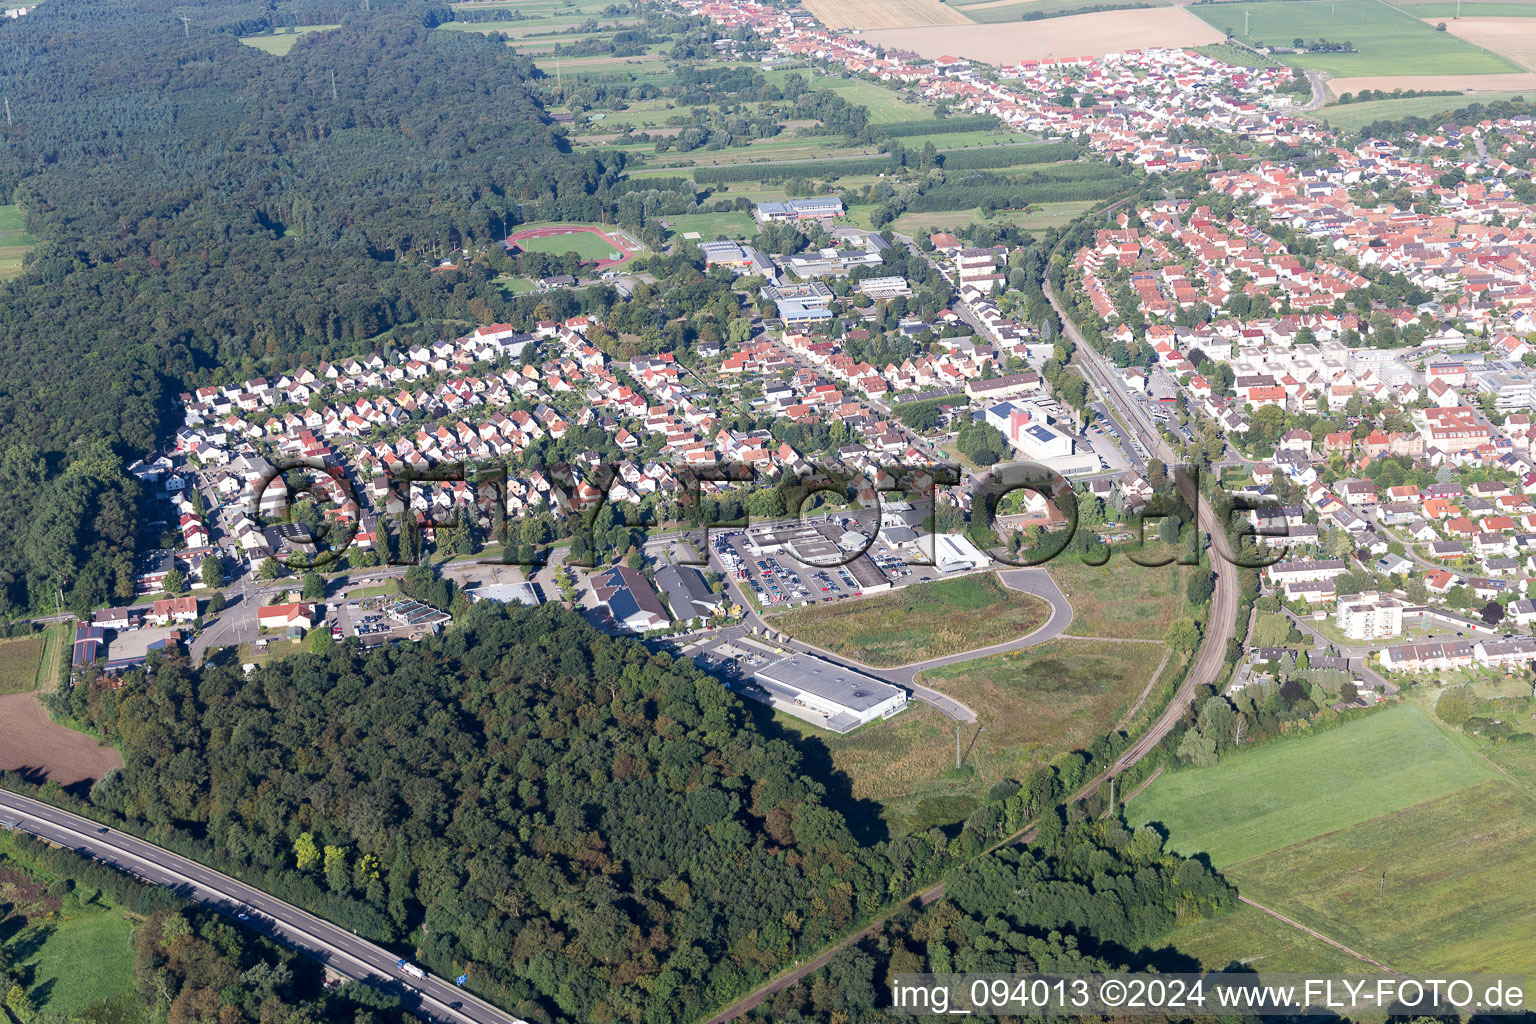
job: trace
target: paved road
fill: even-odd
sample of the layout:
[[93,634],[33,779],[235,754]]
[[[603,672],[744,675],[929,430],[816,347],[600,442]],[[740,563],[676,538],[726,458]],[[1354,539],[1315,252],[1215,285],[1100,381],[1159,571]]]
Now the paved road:
[[250,886],[189,859],[71,813],[17,794],[0,790],[0,821],[43,839],[80,851],[154,884],[173,888],[186,899],[214,908],[236,920],[242,911],[250,916],[242,925],[308,954],[339,975],[355,980],[372,979],[399,993],[408,1008],[430,1020],[454,1024],[524,1024],[520,1020],[444,980],[430,975],[424,981],[407,978],[396,968],[397,956],[340,928]]

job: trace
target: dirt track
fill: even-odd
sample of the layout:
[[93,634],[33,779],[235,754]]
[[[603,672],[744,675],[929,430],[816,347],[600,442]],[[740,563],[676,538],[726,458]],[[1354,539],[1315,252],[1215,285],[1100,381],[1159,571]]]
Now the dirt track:
[[53,722],[33,692],[0,696],[0,770],[17,770],[66,785],[99,778],[111,769],[123,767],[122,757],[115,749],[99,745],[94,737],[68,729]]

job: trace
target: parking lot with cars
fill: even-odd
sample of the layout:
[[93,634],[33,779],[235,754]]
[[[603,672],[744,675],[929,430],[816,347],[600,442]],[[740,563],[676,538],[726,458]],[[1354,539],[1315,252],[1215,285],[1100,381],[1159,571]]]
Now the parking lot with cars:
[[[766,609],[824,602],[863,596],[863,588],[846,566],[824,566],[808,565],[788,554],[753,555],[748,549],[745,533],[733,532],[711,536],[711,554],[725,573],[736,580],[741,587],[751,592],[760,605]],[[914,576],[914,569],[923,570],[922,566],[910,567],[901,556],[877,541],[866,552],[896,587],[932,577],[928,572]]]

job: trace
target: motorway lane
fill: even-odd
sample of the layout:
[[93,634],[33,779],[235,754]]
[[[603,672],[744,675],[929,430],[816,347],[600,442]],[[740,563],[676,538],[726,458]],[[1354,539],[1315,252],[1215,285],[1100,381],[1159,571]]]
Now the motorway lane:
[[[402,997],[407,1007],[429,1019],[450,1024],[525,1024],[517,1018],[432,974],[425,981],[407,978],[396,968],[398,956],[339,927],[202,864],[59,808],[7,791],[0,791],[0,822],[88,855],[155,884],[172,888],[185,898],[220,911],[236,922],[312,956],[337,974],[355,980],[372,979]],[[250,912],[249,920],[239,921],[237,913]]]

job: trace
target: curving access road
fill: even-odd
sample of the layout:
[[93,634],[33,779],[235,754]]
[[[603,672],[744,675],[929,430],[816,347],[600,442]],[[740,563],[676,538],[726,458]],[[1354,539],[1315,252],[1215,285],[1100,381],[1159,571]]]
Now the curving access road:
[[171,888],[186,899],[220,911],[250,929],[310,955],[340,977],[377,982],[401,996],[406,1007],[429,1020],[453,1024],[526,1024],[522,1021],[441,978],[429,975],[423,980],[405,977],[396,967],[398,956],[345,930],[251,886],[190,859],[72,813],[12,792],[0,790],[0,824],[85,854],[156,885]]

